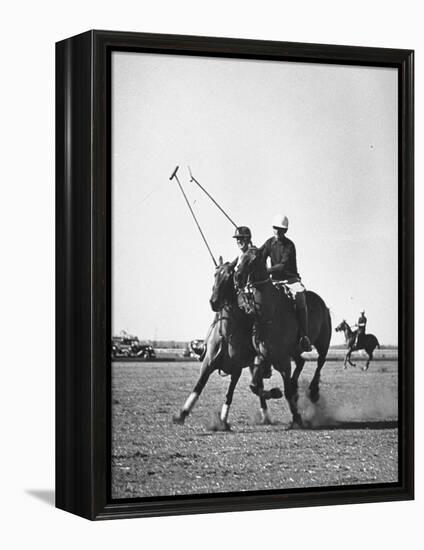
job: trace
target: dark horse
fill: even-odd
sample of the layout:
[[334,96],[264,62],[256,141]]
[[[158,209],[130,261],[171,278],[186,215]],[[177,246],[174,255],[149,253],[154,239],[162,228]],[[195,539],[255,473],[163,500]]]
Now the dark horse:
[[[220,263],[215,272],[215,279],[210,303],[213,310],[217,312],[205,342],[206,348],[198,380],[179,414],[172,418],[175,423],[183,424],[198,399],[210,376],[216,370],[230,375],[230,383],[220,415],[220,419],[223,429],[229,429],[228,416],[235,388],[240,377],[243,368],[248,366],[252,369],[255,352],[252,343],[252,321],[243,311],[239,309],[233,281],[234,269],[237,260],[231,263],[223,263],[220,257]],[[277,387],[267,392],[263,391],[260,398],[262,417],[264,423],[269,423],[266,399],[282,397],[282,393]],[[263,381],[259,380],[260,386],[263,390]]]
[[[244,302],[248,301],[258,335],[256,339],[256,352],[281,373],[284,383],[284,390],[293,418],[292,426],[302,426],[302,419],[297,407],[298,395],[298,380],[304,365],[305,361],[298,346],[298,338],[299,328],[293,301],[281,290],[275,287],[271,280],[267,271],[264,259],[257,248],[252,247],[242,256],[235,275],[235,281]],[[331,320],[329,311],[323,300],[316,293],[307,291],[307,301],[309,316],[309,336],[318,353],[317,367],[309,387],[311,401],[317,402],[319,398],[319,389],[320,373],[326,359],[331,337]],[[294,361],[296,366],[292,376],[291,372],[291,357]],[[257,374],[254,369],[253,380]]]
[[373,334],[364,334],[357,342],[357,331],[352,331],[348,323],[344,320],[334,329],[337,333],[343,330],[348,350],[345,357],[344,364],[344,369],[347,369],[347,361],[352,367],[357,365],[351,361],[351,356],[352,352],[364,349],[368,355],[368,359],[365,366],[362,369],[366,371],[369,367],[370,362],[373,358],[373,353],[375,349],[380,347],[378,340]]

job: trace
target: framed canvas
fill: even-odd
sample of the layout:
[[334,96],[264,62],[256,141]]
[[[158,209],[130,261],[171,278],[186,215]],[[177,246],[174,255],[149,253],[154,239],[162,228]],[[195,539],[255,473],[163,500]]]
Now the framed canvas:
[[56,44],[56,283],[56,507],[90,519],[102,519],[402,500],[413,498],[413,51],[405,50],[121,32],[89,31]]

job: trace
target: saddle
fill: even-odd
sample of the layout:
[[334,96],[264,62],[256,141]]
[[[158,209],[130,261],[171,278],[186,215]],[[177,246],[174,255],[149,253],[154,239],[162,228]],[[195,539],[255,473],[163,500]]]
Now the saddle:
[[[243,288],[238,290],[237,295],[237,299],[239,307],[248,315],[254,315],[256,312],[255,302],[254,298],[253,287],[248,284]],[[295,301],[294,297],[291,293],[285,281],[272,281],[273,286],[286,295],[295,308]]]
[[272,281],[273,284],[275,288],[282,292],[283,292],[294,304],[295,300],[287,285],[285,281]]

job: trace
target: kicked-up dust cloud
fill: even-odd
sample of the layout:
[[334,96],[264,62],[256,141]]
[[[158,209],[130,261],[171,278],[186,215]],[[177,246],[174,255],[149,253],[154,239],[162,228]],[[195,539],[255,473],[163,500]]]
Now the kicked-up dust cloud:
[[336,403],[331,400],[331,396],[326,394],[321,389],[319,399],[317,403],[313,403],[309,397],[309,382],[305,379],[301,379],[299,386],[299,391],[298,408],[304,422],[313,427],[318,427],[333,426],[349,422],[376,422],[397,420],[398,416],[398,400],[396,391],[376,387],[372,393],[353,395],[350,396],[349,402]]

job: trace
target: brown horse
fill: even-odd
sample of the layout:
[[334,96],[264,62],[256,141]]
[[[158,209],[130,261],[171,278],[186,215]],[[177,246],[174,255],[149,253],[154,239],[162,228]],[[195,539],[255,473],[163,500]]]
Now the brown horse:
[[[250,304],[249,309],[254,320],[256,331],[258,335],[256,339],[256,351],[281,374],[284,382],[284,391],[293,417],[292,426],[302,426],[302,419],[297,407],[298,395],[298,379],[303,368],[305,360],[301,355],[301,351],[298,346],[298,336],[299,330],[297,318],[293,302],[282,290],[276,288],[269,277],[263,257],[257,248],[251,247],[242,257],[235,273],[235,282],[243,302]],[[320,373],[326,359],[331,337],[331,320],[329,311],[323,300],[316,293],[308,291],[306,295],[309,315],[309,336],[318,353],[317,367],[309,387],[311,400],[316,403],[319,398],[319,391]],[[291,357],[294,361],[296,366],[292,376],[291,372]],[[257,369],[253,376],[253,380],[257,374]]]
[[[252,343],[252,321],[238,306],[233,280],[234,270],[237,260],[231,263],[223,263],[220,257],[220,263],[215,272],[215,279],[210,303],[213,310],[217,312],[214,320],[205,341],[206,347],[198,380],[178,415],[173,417],[174,423],[182,424],[193,408],[208,380],[210,375],[217,370],[231,376],[230,383],[220,415],[220,419],[223,429],[230,429],[228,422],[228,416],[235,388],[240,377],[243,368],[248,366],[252,369],[255,352]],[[260,398],[262,418],[264,423],[270,423],[266,399],[283,397],[280,389],[275,388],[267,392],[263,391]],[[263,380],[258,383],[263,390]]]
[[371,333],[362,335],[358,343],[357,338],[357,331],[352,331],[348,323],[344,319],[335,329],[336,333],[343,331],[348,350],[344,360],[344,369],[346,369],[348,362],[352,367],[357,365],[351,361],[351,355],[353,351],[365,350],[368,355],[368,359],[365,366],[362,369],[366,371],[369,367],[370,362],[373,358],[373,353],[375,349],[380,347],[379,343],[376,337]]

